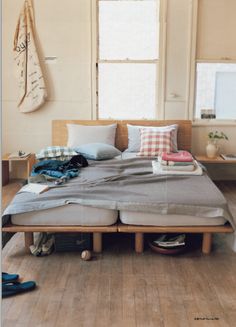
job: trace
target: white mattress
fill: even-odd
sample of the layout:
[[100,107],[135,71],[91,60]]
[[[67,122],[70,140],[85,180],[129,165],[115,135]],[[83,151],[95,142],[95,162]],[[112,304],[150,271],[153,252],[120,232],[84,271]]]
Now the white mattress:
[[38,211],[24,213],[11,216],[11,223],[18,225],[69,225],[92,226],[108,226],[116,223],[118,215],[118,210],[113,210],[105,209],[89,207],[77,204],[70,204],[64,206]]
[[150,226],[196,226],[223,225],[226,223],[226,219],[223,217],[208,218],[184,215],[166,215],[149,213],[126,211],[121,210],[120,213],[120,219],[123,224],[137,225]]

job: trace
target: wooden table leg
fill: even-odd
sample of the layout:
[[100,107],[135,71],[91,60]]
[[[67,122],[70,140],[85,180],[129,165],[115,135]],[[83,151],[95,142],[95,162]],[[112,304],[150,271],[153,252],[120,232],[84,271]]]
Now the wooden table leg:
[[209,254],[211,252],[212,238],[212,233],[203,233],[202,248],[202,252],[205,254]]
[[30,156],[27,161],[27,179],[31,174],[32,168],[33,166],[36,162],[35,156],[34,154],[30,154]]
[[24,232],[25,244],[25,248],[28,253],[30,253],[30,248],[29,250],[30,245],[33,245],[34,243],[34,236],[33,232]]
[[136,232],[138,233],[135,233],[135,249],[136,253],[142,253],[144,248],[144,234],[140,232]]
[[94,232],[93,235],[93,251],[96,253],[101,253],[102,251],[102,233],[96,232]]
[[9,161],[2,161],[2,186],[4,186],[8,184],[9,182]]

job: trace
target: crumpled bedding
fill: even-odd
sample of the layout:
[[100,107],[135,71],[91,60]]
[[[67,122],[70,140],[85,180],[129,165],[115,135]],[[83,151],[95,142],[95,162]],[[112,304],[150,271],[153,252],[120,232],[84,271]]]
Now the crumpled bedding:
[[223,195],[205,173],[201,176],[186,176],[182,175],[178,176],[162,176],[154,175],[152,169],[152,160],[148,159],[133,158],[124,160],[108,160],[104,162],[90,161],[89,167],[81,169],[80,176],[70,180],[61,187],[53,188],[46,192],[38,195],[30,193],[18,193],[4,212],[4,217],[15,214],[37,210],[42,210],[55,207],[62,206],[72,203],[78,203],[82,205],[108,209],[125,210],[165,214],[172,214],[189,215],[205,217],[224,217],[231,222],[234,228],[235,225],[228,207],[227,202]]

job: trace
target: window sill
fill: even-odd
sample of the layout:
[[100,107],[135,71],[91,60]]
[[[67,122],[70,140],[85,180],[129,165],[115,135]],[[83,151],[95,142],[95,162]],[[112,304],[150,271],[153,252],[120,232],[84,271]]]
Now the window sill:
[[213,119],[194,119],[192,123],[193,127],[198,126],[236,126],[236,119],[227,120]]

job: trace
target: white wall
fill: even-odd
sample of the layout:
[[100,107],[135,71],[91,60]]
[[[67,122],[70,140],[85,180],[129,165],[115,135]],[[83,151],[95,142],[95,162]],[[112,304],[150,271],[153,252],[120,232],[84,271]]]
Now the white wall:
[[[3,14],[3,95],[2,115],[3,125],[3,152],[10,152],[22,149],[26,151],[37,151],[41,148],[51,143],[51,120],[56,119],[92,119],[92,76],[91,61],[92,56],[91,3],[96,0],[60,0],[34,1],[36,26],[41,47],[42,57],[49,56],[57,56],[57,63],[45,64],[45,74],[50,93],[47,104],[37,111],[29,114],[19,113],[17,107],[17,85],[13,70],[13,40],[15,27],[23,0],[2,0]],[[165,87],[164,98],[164,119],[188,119],[189,87],[191,80],[191,52],[193,12],[194,0],[167,0],[167,26],[164,83]],[[209,130],[217,129],[225,132],[229,137],[231,141],[222,143],[224,152],[236,152],[236,126],[214,126],[210,127],[197,126],[193,127],[193,153],[205,153],[206,136]],[[220,10],[220,5],[216,9]]]
[[3,152],[11,152],[20,149],[27,151],[36,151],[45,146],[51,144],[51,121],[54,119],[64,119],[68,118],[79,119],[91,119],[91,46],[90,1],[86,0],[61,0],[59,5],[57,0],[34,1],[36,26],[41,47],[41,57],[50,56],[57,56],[57,63],[44,64],[46,80],[49,91],[49,96],[46,105],[37,111],[27,114],[19,113],[17,106],[17,82],[14,76],[13,50],[13,41],[16,24],[23,0],[2,0],[3,14],[3,91],[2,96]]
[[189,30],[190,24],[190,15],[191,1],[187,0],[168,0],[167,11],[167,22],[166,45],[166,62],[165,91],[164,114],[165,119],[183,119],[187,118],[186,114],[187,106],[187,94],[189,79],[188,70],[189,58],[188,60],[190,36]]

